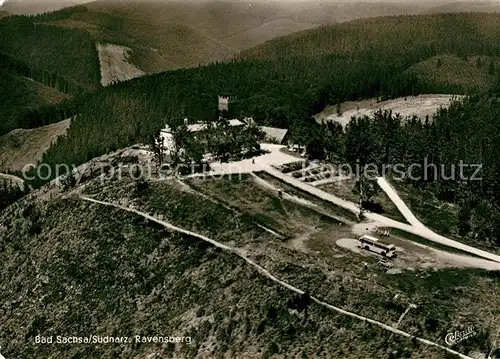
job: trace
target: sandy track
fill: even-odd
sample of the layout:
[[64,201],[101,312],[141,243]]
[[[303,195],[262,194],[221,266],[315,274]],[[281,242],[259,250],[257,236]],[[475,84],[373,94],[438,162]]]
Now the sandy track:
[[[193,175],[192,177],[211,175],[219,175],[239,173],[250,173],[258,171],[264,171],[272,176],[285,182],[316,197],[348,210],[356,214],[360,212],[357,204],[347,201],[313,186],[294,178],[275,169],[271,166],[287,163],[296,162],[297,158],[284,153],[279,150],[284,147],[280,145],[262,144],[262,148],[268,151],[266,155],[231,163],[217,163],[211,164],[211,170],[208,174]],[[396,228],[421,237],[430,241],[453,248],[499,263],[500,261],[500,256],[483,250],[472,247],[437,234],[423,225],[418,220],[404,203],[399,197],[396,192],[392,189],[389,196],[395,199],[399,198],[395,203],[401,211],[402,208],[409,219],[410,217],[415,225],[408,224],[397,221],[375,213],[365,212],[365,217],[379,227],[385,227]],[[497,269],[500,270],[500,263]]]
[[[495,255],[488,252],[471,247],[437,234],[428,228],[416,218],[409,208],[400,197],[392,185],[384,178],[382,176],[376,180],[380,186],[398,208],[398,209],[413,227],[417,233],[420,236],[441,244],[447,245],[454,248],[492,260],[496,262],[500,262],[500,256]],[[497,265],[495,269],[500,271],[500,265]],[[475,258],[469,258],[468,261],[475,260]],[[464,258],[467,256],[460,256]]]
[[[261,274],[276,283],[298,294],[303,294],[304,291],[288,283],[277,278],[266,269],[262,267],[247,257],[245,252],[237,248],[231,247],[221,243],[202,235],[173,225],[167,222],[158,219],[146,213],[127,207],[108,202],[101,201],[80,195],[80,199],[102,205],[109,206],[124,210],[138,215],[162,225],[171,230],[189,235],[207,242],[217,247],[237,255],[251,265]],[[439,344],[420,337],[415,337],[408,333],[378,321],[347,311],[327,303],[311,295],[311,299],[318,304],[337,312],[377,326],[387,331],[409,338],[413,338],[422,343],[439,348],[455,355],[463,359],[474,359],[470,357],[455,351]]]
[[[479,268],[487,270],[498,270],[498,263],[487,260],[444,251],[423,245],[414,243],[409,244],[401,243],[396,238],[390,242],[396,246],[398,255],[396,259],[392,261],[396,268],[406,269],[415,268]],[[349,250],[357,254],[378,259],[383,259],[380,255],[370,251],[361,250],[358,245],[357,240],[353,238],[342,238],[336,241],[336,245]]]
[[413,226],[418,227],[425,227],[416,217],[409,208],[399,196],[396,191],[388,181],[383,177],[377,178],[377,182],[380,187],[388,196],[408,222]]
[[[378,214],[365,212],[366,218],[377,223],[382,227],[388,227],[395,228],[417,235],[430,241],[463,251],[492,261],[500,263],[500,259],[500,256],[464,244],[450,239],[440,235],[423,226],[415,226],[403,223],[397,221]],[[351,211],[354,213],[360,213],[356,204],[342,199],[315,187],[309,185],[271,168],[267,167],[265,172],[291,185],[319,198]],[[497,269],[500,270],[500,264]]]

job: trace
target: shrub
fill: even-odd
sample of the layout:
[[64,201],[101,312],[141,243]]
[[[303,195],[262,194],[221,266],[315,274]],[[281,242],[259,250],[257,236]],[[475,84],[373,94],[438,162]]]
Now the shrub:
[[32,235],[37,235],[41,233],[42,231],[42,227],[40,223],[36,222],[35,222],[33,223],[32,223],[28,231],[29,234]]

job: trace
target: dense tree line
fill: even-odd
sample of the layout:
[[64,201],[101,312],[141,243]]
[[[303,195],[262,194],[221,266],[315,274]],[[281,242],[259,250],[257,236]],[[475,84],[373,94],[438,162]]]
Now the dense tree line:
[[[365,166],[372,165],[374,176],[383,174],[396,177],[424,192],[431,192],[437,199],[459,206],[459,223],[458,234],[463,236],[478,237],[489,243],[500,245],[500,140],[500,98],[493,94],[473,96],[462,101],[454,102],[449,109],[441,109],[434,118],[423,121],[417,118],[404,119],[387,111],[379,111],[372,117],[364,117],[356,119],[349,123],[344,131],[339,131],[339,126],[310,124],[305,131],[308,144],[316,152],[308,152],[318,159],[325,159],[325,154],[334,155],[334,162],[348,163],[355,172],[357,164],[361,170],[360,179],[364,178],[362,171]],[[299,128],[294,131],[304,131]]]
[[[217,115],[217,94],[225,92],[236,93],[239,99],[236,105],[238,114],[253,116],[259,124],[266,124],[282,127],[289,127],[290,123],[307,119],[330,103],[336,103],[337,95],[351,98],[376,96],[382,88],[387,92],[404,95],[411,93],[411,89],[405,86],[408,79],[401,77],[392,77],[381,73],[385,68],[374,69],[373,64],[362,59],[352,61],[340,58],[305,59],[297,58],[280,63],[265,60],[237,61],[193,69],[179,70],[137,79],[101,90],[79,108],[80,115],[72,124],[66,137],[62,138],[49,150],[44,159],[45,163],[82,163],[94,157],[138,141],[148,142],[152,135],[172,119],[186,116],[192,120],[214,120]],[[352,64],[350,68],[344,70],[346,63]]]
[[99,64],[95,42],[91,35],[84,30],[72,29],[46,25],[39,23],[46,17],[64,15],[43,15],[38,17],[15,15],[0,20],[0,54],[0,63],[2,68],[12,70],[23,76],[29,77],[37,81],[56,88],[62,91],[74,94],[81,92],[82,88],[88,91],[92,91],[100,87],[100,73]]
[[58,73],[50,71],[46,69],[33,67],[29,65],[24,61],[15,58],[5,53],[0,52],[0,62],[2,71],[10,72],[32,80],[33,80],[62,92],[70,94],[79,94],[87,92],[91,90],[86,84],[82,84],[62,76]]
[[[69,9],[36,16],[10,16],[0,20],[0,80],[3,105],[1,109],[0,136],[16,128],[33,128],[56,122],[75,115],[82,98],[100,87],[100,75],[99,62],[94,39],[86,31],[43,25],[43,21],[53,21],[65,18],[76,12],[86,11],[86,7]],[[45,100],[41,84],[77,98],[73,101],[57,99]],[[32,85],[26,80],[33,80]]]
[[[137,79],[101,90],[81,107],[81,116],[72,124],[67,137],[62,139],[48,152],[44,161],[51,163],[81,163],[93,157],[137,141],[147,142],[151,136],[173,118],[186,116],[194,120],[213,119],[216,113],[217,95],[221,93],[231,93],[237,95],[236,112],[242,115],[251,115],[261,124],[288,127],[294,122],[306,120],[325,107],[341,101],[375,97],[386,98],[427,92],[429,88],[405,69],[427,57],[443,52],[458,53],[481,51],[488,53],[498,51],[496,43],[486,46],[478,45],[476,31],[471,34],[457,35],[453,26],[453,15],[446,15],[441,22],[440,17],[422,17],[419,32],[430,33],[409,43],[409,24],[417,20],[397,17],[385,19],[385,25],[378,31],[385,36],[375,34],[379,40],[371,42],[364,38],[372,36],[374,29],[373,20],[368,20],[366,26],[353,24],[337,27],[323,28],[324,32],[341,32],[331,38],[325,54],[312,53],[315,56],[299,56],[284,47],[283,54],[273,57],[263,55],[264,59],[248,56],[231,62],[214,64],[198,68],[177,70]],[[304,40],[297,40],[304,49],[320,47],[325,43],[320,30],[310,32],[319,34],[311,39],[308,31]],[[337,49],[336,42],[345,40],[339,35],[351,37],[353,42],[343,52]],[[431,29],[425,27],[426,20],[437,29],[443,31],[437,37]],[[455,21],[459,26],[467,19],[467,15],[455,15]],[[292,49],[299,46],[292,40]],[[278,40],[277,49],[282,48]],[[458,47],[450,38],[459,43]]]
[[[54,105],[46,105],[31,109],[28,110],[18,117],[16,124],[16,128],[20,128],[27,129],[36,128],[59,122],[77,115],[79,106],[89,97],[84,95],[83,95],[75,99],[68,99]],[[1,129],[0,133],[2,133]]]
[[358,54],[363,51],[375,60],[386,57],[395,52],[399,53],[401,62],[421,60],[440,54],[455,54],[460,57],[482,54],[490,56],[496,56],[500,54],[497,40],[500,36],[500,30],[496,25],[500,19],[500,15],[495,13],[441,13],[441,14],[397,16],[362,19],[333,26],[324,26],[303,32],[274,39],[258,46],[242,52],[239,57],[249,59],[272,59],[297,56],[321,56],[333,54]]
[[87,7],[83,6],[72,6],[70,7],[64,8],[56,11],[48,12],[40,14],[32,15],[26,15],[31,19],[36,22],[46,22],[62,20],[67,19],[76,14],[86,13],[89,11]]
[[[0,96],[4,104],[0,109],[0,136],[18,128],[28,129],[43,126],[69,118],[76,115],[80,105],[90,98],[88,94],[78,96],[72,99],[62,93],[55,91],[50,96],[54,97],[47,100],[41,92],[46,91],[43,86],[22,78],[11,73],[0,70]],[[52,101],[56,102],[53,104],[49,103]]]

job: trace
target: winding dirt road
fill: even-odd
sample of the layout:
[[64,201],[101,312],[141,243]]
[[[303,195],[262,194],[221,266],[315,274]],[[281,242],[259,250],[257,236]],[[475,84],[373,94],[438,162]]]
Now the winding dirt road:
[[[147,219],[155,222],[173,231],[186,234],[193,237],[203,240],[217,247],[237,255],[253,267],[264,276],[276,283],[298,294],[303,294],[304,291],[285,282],[272,275],[270,272],[253,261],[245,255],[243,250],[223,244],[200,234],[175,226],[170,223],[158,219],[148,214],[135,209],[108,202],[97,200],[80,194],[79,199],[98,204],[113,207],[129,212],[134,213]],[[311,295],[311,299],[318,304],[337,312],[380,327],[385,330],[408,338],[413,338],[411,334],[383,323],[342,309],[327,303]],[[414,337],[418,341],[425,344],[439,348],[455,355],[462,359],[474,359],[470,357],[455,351],[439,344],[420,337]]]
[[[423,225],[413,214],[399,197],[390,184],[383,185],[389,192],[390,199],[397,199],[394,203],[411,224],[413,221],[415,225],[402,223],[375,213],[365,213],[366,218],[375,222],[384,227],[396,228],[419,236],[433,242],[453,248],[496,262],[500,262],[500,256],[483,250],[472,247],[437,234]],[[313,186],[307,184],[270,167],[265,166],[264,169],[267,173],[295,187],[319,198],[351,211],[354,213],[359,213],[359,209],[357,205],[351,202],[344,200]],[[497,269],[500,270],[500,263]]]
[[[260,171],[264,171],[272,176],[281,180],[288,184],[293,186],[323,200],[330,202],[338,206],[357,214],[359,213],[359,208],[357,204],[340,198],[274,169],[272,165],[279,165],[287,163],[296,162],[298,159],[280,151],[284,146],[280,145],[266,144],[262,144],[262,148],[268,152],[268,154],[250,159],[229,163],[214,163],[211,170],[208,174],[214,176],[241,173],[250,173]],[[456,241],[440,235],[434,232],[421,223],[406,205],[389,183],[385,179],[381,178],[378,182],[381,187],[387,194],[407,220],[409,224],[397,221],[378,214],[366,212],[364,214],[367,219],[370,220],[380,227],[396,228],[421,237],[430,241],[453,248],[498,263],[500,263],[500,256]],[[206,174],[199,174],[192,177],[208,175]],[[500,270],[500,264],[497,269]]]

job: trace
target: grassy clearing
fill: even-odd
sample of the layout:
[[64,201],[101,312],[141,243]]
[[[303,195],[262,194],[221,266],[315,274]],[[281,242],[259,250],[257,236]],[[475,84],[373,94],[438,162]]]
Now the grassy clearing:
[[28,164],[34,164],[41,160],[44,153],[57,138],[66,132],[70,124],[70,120],[67,120],[34,129],[25,130],[19,129],[12,131],[5,135],[0,137],[0,172],[11,171],[22,171],[23,167]]
[[350,211],[326,201],[320,199],[312,195],[294,187],[264,172],[257,172],[258,177],[262,178],[276,187],[290,194],[298,197],[303,198],[327,210],[335,215],[346,219],[349,221],[356,221],[357,219],[356,215]]
[[247,243],[251,243],[259,239],[267,239],[270,235],[262,229],[256,226],[251,217],[237,215],[222,204],[205,199],[196,194],[187,192],[181,189],[177,183],[169,181],[150,183],[139,189],[137,183],[129,180],[127,186],[123,186],[119,191],[115,190],[115,185],[111,185],[106,188],[102,188],[95,192],[100,199],[116,203],[126,201],[132,203],[143,211],[152,214],[183,228],[200,233],[221,242],[232,242],[239,246]]
[[350,232],[347,225],[340,229],[339,222],[294,202],[280,198],[275,192],[265,189],[256,183],[252,177],[245,176],[240,179],[234,177],[221,179],[195,179],[190,181],[190,185],[198,190],[227,205],[241,213],[246,217],[250,218],[256,223],[264,225],[289,239],[298,238],[307,238],[308,242],[314,237],[328,236],[330,240],[342,237],[341,233]]
[[188,181],[189,185],[200,192],[229,207],[260,224],[264,225],[277,232],[285,235],[286,228],[281,221],[282,217],[287,215],[287,210],[283,202],[278,197],[264,191],[255,186],[251,178],[247,175],[239,176],[227,176],[220,178],[192,179]]
[[[326,192],[337,196],[345,200],[357,203],[359,202],[359,196],[354,193],[353,189],[355,185],[355,179],[350,179],[329,184],[321,185],[316,187]],[[403,223],[408,223],[404,217],[397,208],[396,206],[385,193],[381,190],[375,197],[373,197],[372,201],[381,205],[383,210],[381,214],[388,217]]]

